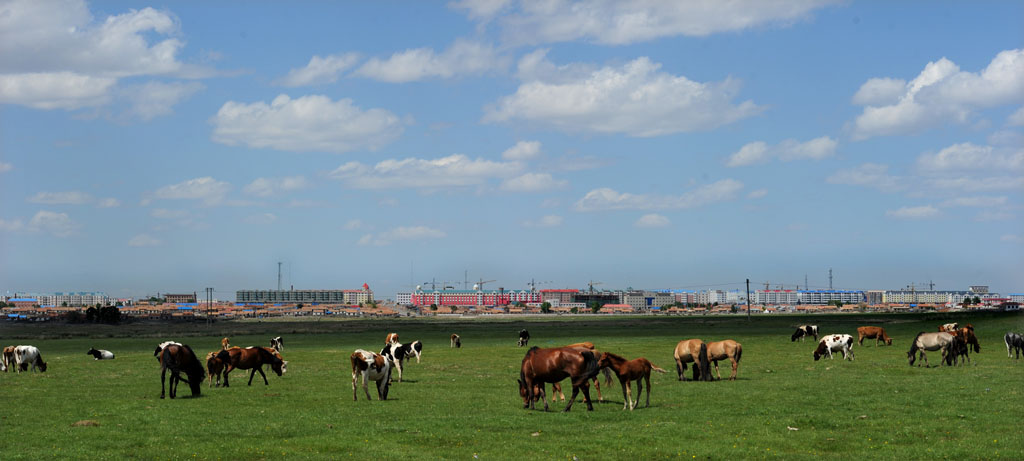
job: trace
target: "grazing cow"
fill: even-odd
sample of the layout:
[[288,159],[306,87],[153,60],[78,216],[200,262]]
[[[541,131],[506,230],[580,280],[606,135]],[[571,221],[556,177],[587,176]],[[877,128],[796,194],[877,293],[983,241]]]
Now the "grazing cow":
[[734,340],[728,339],[722,341],[707,343],[708,359],[713,362],[715,370],[719,380],[722,380],[718,366],[718,361],[728,359],[732,362],[732,372],[729,380],[735,380],[738,372],[738,365],[742,355],[742,345]]
[[394,344],[398,344],[399,342],[399,337],[397,333],[388,333],[386,336],[385,344],[388,345]]
[[524,408],[535,408],[535,403],[538,398],[544,402],[544,410],[548,411],[548,403],[544,394],[543,383],[556,383],[568,378],[572,379],[573,392],[564,411],[569,412],[578,394],[582,390],[588,411],[592,411],[593,407],[589,393],[589,380],[593,379],[600,371],[597,358],[592,351],[575,348],[552,348],[544,349],[533,347],[528,350],[523,360],[518,381],[520,395],[523,399]]
[[[167,369],[171,371],[170,386],[170,398],[174,400],[180,380],[189,384],[193,397],[199,397],[201,393],[201,385],[205,376],[205,370],[189,346],[177,344],[169,344],[160,351],[159,359],[161,366],[161,399],[165,399],[165,382]],[[187,379],[181,377],[180,372],[185,372]]]
[[674,356],[677,366],[678,377],[680,381],[685,381],[686,379],[684,374],[688,363],[693,362],[692,380],[711,381],[710,364],[708,355],[707,346],[702,340],[698,339],[682,340],[677,345],[674,350]]
[[815,361],[819,360],[823,356],[827,355],[830,359],[834,359],[832,351],[841,351],[845,360],[854,361],[854,355],[852,351],[853,343],[852,335],[846,334],[837,334],[835,335],[827,335],[820,340],[817,349],[812,354]]
[[214,388],[214,378],[216,378],[216,385],[218,388],[221,384],[221,380],[223,372],[227,365],[228,364],[217,355],[221,352],[219,351],[215,351],[207,354],[206,359],[208,376],[209,378],[209,386]]
[[451,337],[451,343],[450,347],[453,348],[461,348],[461,339],[459,335],[457,334],[452,334]]
[[[623,390],[624,404],[623,410],[629,409],[631,412],[639,403],[639,398],[643,391],[643,384],[642,379],[647,383],[646,407],[650,407],[650,375],[652,370],[661,373],[668,373],[663,369],[655,366],[645,358],[640,358],[629,360],[615,354],[605,352],[601,356],[597,365],[603,368],[611,368],[618,377]],[[637,398],[635,404],[632,399],[631,381],[637,381]]]
[[222,350],[230,349],[229,348],[231,347],[230,343],[229,338],[225,337],[221,339]]
[[368,392],[367,381],[375,381],[378,393],[378,400],[386,400],[388,395],[392,366],[391,360],[384,356],[366,350],[358,349],[350,355],[352,370],[353,401],[357,401],[357,382],[361,377],[362,385],[368,401],[372,399]]
[[110,360],[115,358],[115,355],[111,352],[107,350],[99,350],[92,348],[85,354],[94,356],[94,360]]
[[14,351],[14,359],[19,373],[22,371],[29,371],[29,366],[31,366],[31,371],[34,371],[38,368],[40,372],[45,372],[47,368],[47,363],[42,360],[39,349],[34,346],[30,346],[18,345]]
[[911,348],[907,354],[909,365],[913,366],[917,358],[915,353],[919,352],[927,367],[929,366],[927,357],[924,351],[932,351],[941,350],[942,361],[948,363],[951,361],[947,357],[951,354],[950,349],[955,337],[956,336],[945,332],[935,332],[931,333],[921,332],[913,339]]
[[520,329],[519,335],[518,346],[521,347],[527,346],[530,338],[529,332],[525,329]]
[[958,323],[948,323],[939,326],[938,329],[939,332],[950,332],[954,331],[958,329]]
[[392,366],[398,370],[399,382],[402,382],[404,361],[410,356],[416,356],[418,364],[422,348],[421,342],[417,340],[411,343],[405,344],[398,343],[387,345],[381,350],[380,354],[386,357],[392,362]]
[[818,325],[799,325],[796,330],[791,337],[791,342],[799,340],[802,341],[805,336],[809,336],[813,337],[817,342],[818,338]]
[[15,364],[14,358],[14,354],[15,346],[7,346],[2,349],[2,354],[0,354],[0,371],[8,372],[11,371],[11,367]]
[[278,337],[271,338],[270,343],[271,348],[272,348],[279,353],[283,351],[283,338],[280,336],[276,336]]
[[863,326],[857,328],[858,334],[858,344],[862,346],[864,338],[871,339],[876,339],[876,348],[880,340],[885,342],[886,345],[892,345],[892,338],[888,336],[883,327],[867,326]]
[[[1022,335],[1012,332],[1007,332],[1004,336],[1004,341],[1007,348],[1008,358],[1012,358],[1019,359],[1022,351],[1024,351],[1024,338]],[[1011,349],[1016,354],[1016,358],[1011,355]]]
[[263,378],[266,385],[270,385],[261,366],[267,363],[278,376],[282,376],[287,370],[288,362],[283,360],[279,352],[271,348],[259,347],[250,347],[246,348],[232,347],[232,348],[218,352],[217,357],[228,365],[223,373],[224,379],[224,387],[229,387],[229,373],[235,369],[250,370],[250,377],[248,383],[251,387],[251,382],[257,371]]

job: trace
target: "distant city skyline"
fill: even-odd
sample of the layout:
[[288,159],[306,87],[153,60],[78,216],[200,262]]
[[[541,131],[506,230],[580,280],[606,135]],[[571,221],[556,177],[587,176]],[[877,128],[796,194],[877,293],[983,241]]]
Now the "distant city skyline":
[[937,289],[962,290],[981,283],[1002,294],[1024,291],[1024,3],[903,3],[815,0],[796,3],[748,1],[701,4],[691,2],[462,0],[448,2],[233,4],[9,0],[0,3],[0,290],[24,292],[102,291],[115,298],[214,289],[217,299],[232,299],[236,290],[277,288],[277,262],[282,262],[282,286],[299,289],[358,288],[364,283],[387,297],[430,280],[488,280],[512,290],[549,280],[543,287],[580,288],[599,280],[606,287],[653,289],[778,284],[827,288],[830,267],[835,289],[894,289],[933,282]]

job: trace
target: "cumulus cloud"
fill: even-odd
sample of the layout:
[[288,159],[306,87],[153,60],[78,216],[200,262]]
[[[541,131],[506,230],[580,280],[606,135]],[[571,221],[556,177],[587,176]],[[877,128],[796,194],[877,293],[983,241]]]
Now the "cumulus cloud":
[[793,139],[787,139],[774,146],[770,146],[761,141],[754,142],[746,144],[738,151],[730,156],[727,162],[727,166],[732,167],[753,165],[766,162],[776,157],[783,161],[806,160],[819,160],[834,155],[837,144],[836,140],[826,136],[822,136],[802,143]]
[[359,245],[385,246],[397,241],[412,240],[435,239],[443,238],[447,235],[442,231],[424,226],[412,226],[410,227],[400,227],[387,231],[375,234],[367,234],[358,240]]
[[569,182],[565,180],[557,180],[547,173],[526,173],[526,174],[505,180],[500,187],[503,190],[513,192],[541,192],[566,186]]
[[835,184],[863,186],[877,189],[881,191],[888,192],[905,189],[904,179],[898,176],[890,175],[888,172],[889,166],[884,164],[866,163],[854,168],[840,170],[825,179],[827,183]]
[[901,219],[919,219],[930,218],[938,216],[939,212],[938,208],[928,205],[923,206],[911,207],[904,207],[894,210],[886,210],[886,216]]
[[162,245],[162,241],[148,234],[143,233],[133,236],[128,242],[128,246],[137,247],[150,247]]
[[68,214],[41,210],[34,215],[29,222],[27,228],[31,231],[48,233],[57,237],[67,237],[74,234],[80,228],[79,224],[71,219]]
[[0,162],[0,173],[2,173],[10,171],[13,169],[13,165],[9,163]]
[[68,191],[66,192],[40,192],[28,199],[28,201],[33,203],[48,204],[75,205],[80,205],[89,203],[93,201],[93,197],[89,194],[77,191]]
[[270,197],[284,192],[302,189],[308,187],[308,181],[302,176],[291,176],[293,177],[275,178],[258,178],[243,188],[243,192],[247,194],[262,197]]
[[660,66],[644,56],[618,67],[605,67],[570,78],[558,78],[524,81],[513,94],[503,97],[486,110],[483,121],[493,123],[521,120],[570,132],[620,133],[638,137],[656,136],[682,132],[705,131],[757,114],[763,109],[749,100],[737,104],[732,101],[738,95],[740,83],[731,77],[721,82],[700,83],[661,71]]
[[668,196],[622,193],[609,188],[603,188],[595,189],[589,192],[575,204],[575,210],[582,211],[621,210],[630,209],[642,210],[653,209],[685,209],[733,199],[744,186],[741,182],[731,179],[723,179],[711,184],[700,186],[679,196]]
[[19,231],[24,229],[24,222],[20,219],[9,219],[11,220],[0,219],[0,230],[7,231]]
[[180,220],[188,218],[190,215],[188,211],[182,210],[173,210],[161,208],[158,208],[151,211],[150,215],[155,218],[159,219],[174,220]]
[[794,2],[753,0],[722,2],[671,2],[632,0],[560,1],[460,0],[449,4],[455,9],[465,11],[470,18],[484,24],[497,20],[505,41],[515,44],[532,44],[580,40],[590,42],[619,45],[653,40],[658,38],[680,36],[702,37],[717,33],[737,31],[768,24],[785,25],[809,18],[812,12],[827,5],[838,3],[834,0],[803,0]]
[[121,206],[120,200],[113,198],[104,198],[97,203],[97,207],[102,208],[113,208]]
[[332,178],[344,181],[347,186],[358,189],[418,188],[435,188],[480,185],[490,179],[505,178],[516,174],[524,168],[519,162],[498,162],[478,158],[474,160],[464,155],[456,154],[432,160],[413,158],[384,160],[372,166],[357,162],[347,162],[328,174]]
[[337,55],[330,55],[323,57],[314,55],[306,66],[302,68],[291,69],[288,74],[277,82],[282,86],[293,87],[315,85],[336,82],[340,74],[355,65],[359,61],[359,56],[356,52]]
[[163,199],[178,199],[201,200],[208,204],[216,204],[221,202],[230,189],[230,184],[226,182],[216,180],[211,177],[201,177],[175,184],[162,187],[155,192],[155,197]]
[[372,58],[355,71],[354,75],[392,83],[400,83],[432,78],[451,78],[464,75],[478,75],[507,67],[508,59],[500,56],[492,46],[459,38],[444,52],[435,53],[433,49],[427,48],[410,49],[394,54],[387,59]]
[[225,144],[290,151],[317,151],[341,153],[361,149],[376,149],[394,140],[402,133],[404,126],[397,116],[384,109],[361,110],[349,99],[334,101],[324,95],[311,95],[293,99],[281,93],[270,104],[259,102],[248,104],[231,101],[225,103],[211,121],[214,125],[213,140]]
[[873,78],[864,83],[853,98],[854,104],[866,106],[863,111],[855,120],[852,127],[854,139],[864,139],[869,137],[912,133],[946,123],[969,123],[977,110],[1016,103],[1024,102],[1024,48],[1001,51],[992,60],[986,68],[977,73],[963,71],[953,62],[945,58],[927,64],[920,74],[910,82],[889,78]]
[[919,156],[917,160],[917,166],[923,170],[936,171],[944,170],[949,171],[974,170],[1019,170],[1024,169],[1024,148],[996,149],[991,146],[982,146],[969,143],[960,143],[947,147],[936,153],[926,153]]
[[634,222],[634,227],[643,228],[655,228],[666,227],[670,225],[670,221],[667,217],[657,214],[648,214],[644,215]]
[[23,105],[37,109],[60,109],[71,110],[107,104],[111,99],[109,92],[117,80],[113,78],[91,76],[67,72],[55,72],[53,73],[36,73],[0,74],[0,103]]
[[1024,126],[1024,107],[1021,107],[1014,112],[1009,116],[1007,120],[1007,124],[1013,126]]
[[206,87],[199,82],[172,82],[168,83],[153,81],[143,84],[126,87],[122,92],[129,103],[128,116],[145,120],[149,120],[159,116],[171,114],[174,106]]
[[523,223],[524,227],[541,228],[549,228],[562,226],[563,218],[557,215],[546,215],[536,220],[528,220]]
[[502,154],[503,159],[516,161],[527,160],[537,157],[541,152],[541,143],[537,141],[519,141],[512,147],[504,151]]
[[348,230],[357,230],[364,229],[368,227],[362,220],[356,219],[352,219],[347,221],[343,227],[343,229]]

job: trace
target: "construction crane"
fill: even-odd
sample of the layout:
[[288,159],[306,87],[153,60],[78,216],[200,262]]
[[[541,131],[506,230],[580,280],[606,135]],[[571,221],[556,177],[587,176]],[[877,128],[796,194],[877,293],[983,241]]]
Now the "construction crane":
[[552,283],[552,281],[546,281],[536,282],[535,279],[530,279],[532,280],[526,284],[531,288],[531,293],[536,291],[536,286],[539,285],[545,284]]
[[596,282],[592,280],[588,283],[589,289],[589,295],[592,297],[594,290],[593,286],[603,284],[603,282]]
[[473,288],[474,290],[483,291],[484,284],[487,283],[494,282],[497,280],[489,280],[485,281],[481,278],[477,283],[475,283]]

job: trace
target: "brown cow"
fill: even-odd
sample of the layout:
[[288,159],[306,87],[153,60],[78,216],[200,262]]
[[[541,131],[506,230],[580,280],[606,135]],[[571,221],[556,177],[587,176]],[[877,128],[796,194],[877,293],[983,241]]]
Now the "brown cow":
[[862,346],[864,338],[871,339],[876,339],[876,348],[878,345],[879,340],[884,341],[886,345],[892,345],[892,338],[888,336],[883,327],[869,326],[863,326],[857,328],[859,338],[858,339],[858,344]]
[[386,337],[385,345],[397,344],[399,341],[399,337],[397,333],[388,333]]

